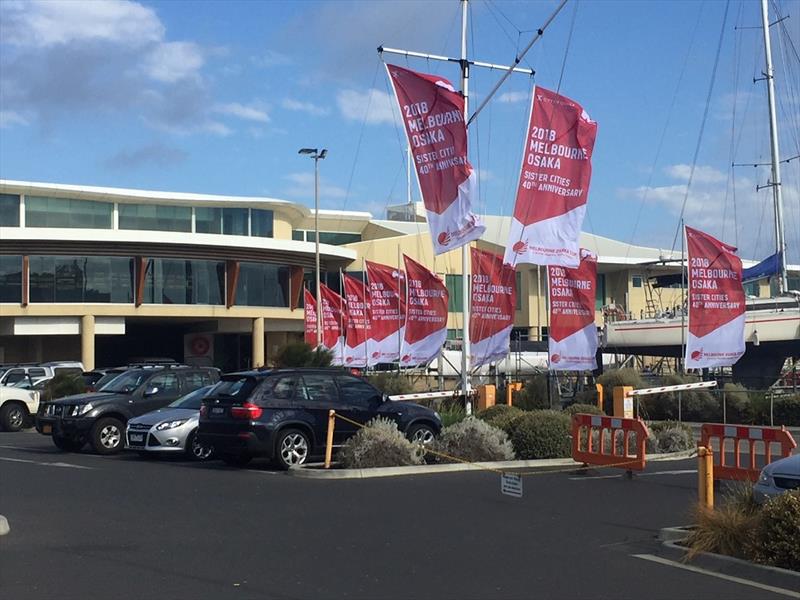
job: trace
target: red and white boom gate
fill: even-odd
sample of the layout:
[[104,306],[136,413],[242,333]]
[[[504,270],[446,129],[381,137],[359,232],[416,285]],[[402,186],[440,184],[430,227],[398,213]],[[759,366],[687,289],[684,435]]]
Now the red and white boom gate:
[[[634,390],[632,386],[619,386],[614,388],[613,393],[613,405],[615,417],[632,418],[634,413],[633,401],[636,397],[650,395],[668,392],[677,392],[687,390],[706,388],[712,388],[717,386],[717,381],[710,381],[706,382],[700,382],[639,389]],[[679,421],[680,419],[681,407],[679,401]]]

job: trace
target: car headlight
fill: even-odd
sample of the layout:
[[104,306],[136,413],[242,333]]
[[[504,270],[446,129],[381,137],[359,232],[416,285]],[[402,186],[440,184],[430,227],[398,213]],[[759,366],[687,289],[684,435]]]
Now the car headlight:
[[765,469],[761,471],[758,481],[759,484],[768,485],[770,481],[770,476],[768,472]]
[[160,431],[164,430],[171,429],[178,427],[184,424],[187,420],[186,418],[181,420],[175,420],[161,423],[156,426],[156,430]]
[[89,412],[95,407],[90,403],[86,403],[88,404],[74,406],[72,410],[72,416],[81,416]]

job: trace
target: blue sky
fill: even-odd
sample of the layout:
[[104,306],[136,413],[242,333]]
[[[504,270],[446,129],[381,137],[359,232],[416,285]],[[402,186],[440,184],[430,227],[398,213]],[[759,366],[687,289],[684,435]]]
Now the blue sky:
[[[365,209],[380,217],[387,205],[405,201],[404,150],[382,64],[375,50],[380,44],[442,54],[458,53],[459,4],[456,0],[383,2],[20,2],[0,1],[0,178],[233,195],[266,195],[309,203],[313,198],[313,162],[296,154],[302,146],[327,147],[330,155],[322,164],[322,206],[334,209]],[[697,141],[726,3],[720,1],[616,2],[570,1],[524,62],[536,70],[536,83],[555,90],[568,46],[560,91],[578,101],[599,124],[586,230],[632,243],[671,248]],[[715,86],[686,212],[686,222],[739,245],[743,257],[767,256],[773,244],[770,190],[754,191],[769,176],[766,168],[729,168],[732,131],[736,138],[735,162],[768,161],[768,135],[764,83],[752,85],[764,62],[760,30],[733,28],[761,24],[758,2],[730,2]],[[531,78],[515,74],[471,128],[471,161],[480,173],[481,191],[477,212],[511,214],[528,109]],[[507,64],[553,10],[557,2],[472,1],[471,54],[484,61]],[[800,46],[800,2],[778,0],[779,12],[793,16],[772,31],[781,107],[782,155],[787,158],[800,153],[800,65],[795,53]],[[793,262],[800,262],[800,159],[783,165],[788,241]],[[386,57],[389,61],[444,75],[459,83],[454,65]],[[490,90],[499,73],[472,69],[473,106]]]

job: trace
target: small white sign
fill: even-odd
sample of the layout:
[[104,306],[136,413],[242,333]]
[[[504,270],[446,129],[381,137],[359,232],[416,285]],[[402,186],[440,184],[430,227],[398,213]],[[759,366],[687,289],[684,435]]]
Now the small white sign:
[[501,493],[503,494],[519,498],[523,497],[523,484],[521,474],[505,473],[501,475]]

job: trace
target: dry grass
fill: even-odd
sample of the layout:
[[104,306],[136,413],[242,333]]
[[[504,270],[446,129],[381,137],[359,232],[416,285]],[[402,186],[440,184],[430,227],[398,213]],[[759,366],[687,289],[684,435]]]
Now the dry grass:
[[707,552],[723,554],[740,558],[746,558],[750,556],[759,519],[758,513],[742,510],[737,502],[728,502],[712,510],[699,507],[694,510],[694,519],[696,526],[687,540],[689,551],[685,559],[690,560],[700,553]]

